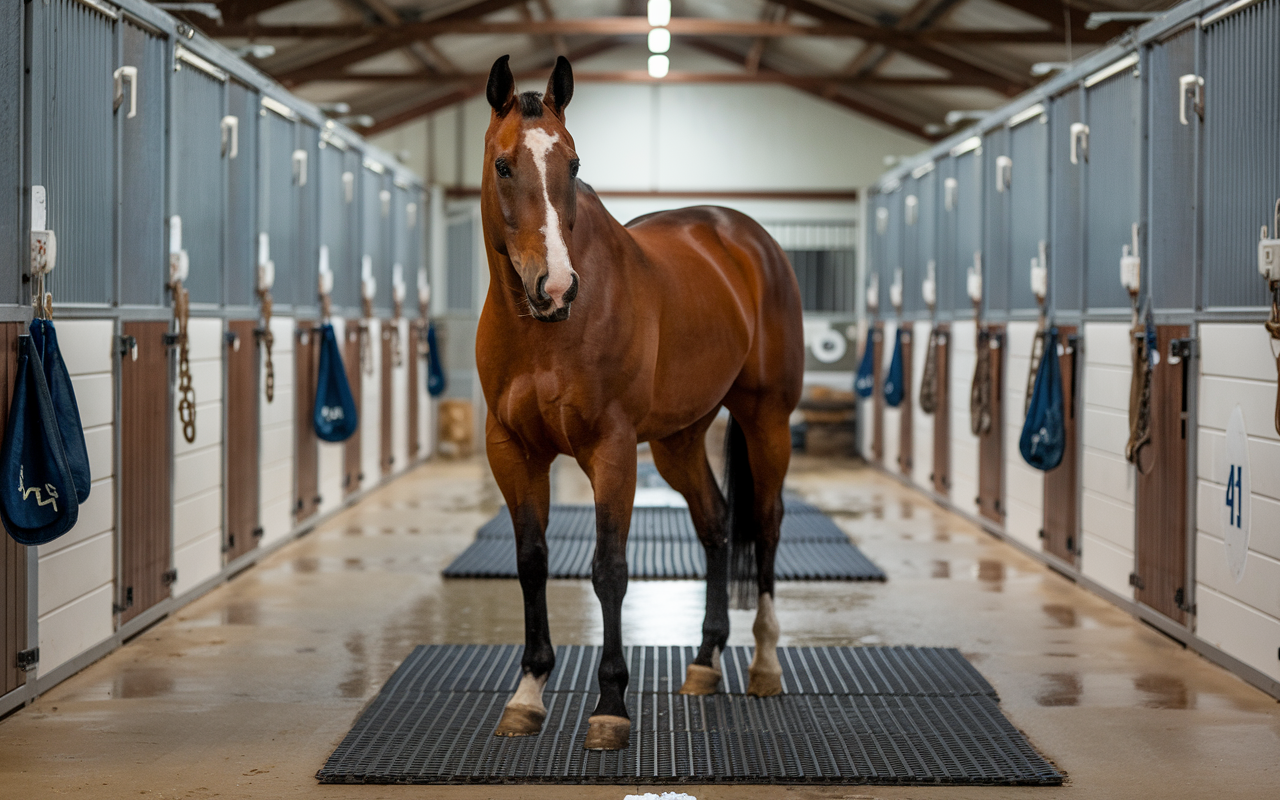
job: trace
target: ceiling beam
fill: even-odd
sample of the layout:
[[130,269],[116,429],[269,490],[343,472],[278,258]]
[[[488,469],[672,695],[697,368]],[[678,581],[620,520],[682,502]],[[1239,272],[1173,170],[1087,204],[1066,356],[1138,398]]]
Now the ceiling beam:
[[[833,85],[867,85],[909,87],[936,86],[973,86],[971,82],[952,77],[909,77],[870,75],[856,76],[843,73],[817,74],[792,74],[773,71],[762,71],[757,67],[756,72],[734,73],[712,72],[670,71],[664,78],[653,78],[646,70],[574,71],[574,81],[578,83],[781,84],[803,87],[819,87]],[[367,73],[355,72],[324,79],[330,81],[393,83],[425,83],[442,86],[460,83],[475,84],[487,81],[487,74],[472,73],[443,76],[414,73]],[[516,74],[517,80],[543,74],[545,71],[527,71]]]
[[[644,17],[597,17],[585,18],[530,19],[517,21],[444,20],[388,26],[360,24],[264,24],[250,23],[210,28],[208,34],[221,38],[350,38],[364,36],[408,36],[424,38],[447,35],[481,35],[563,36],[568,35],[646,36],[651,28]],[[856,38],[896,47],[931,41],[967,43],[1005,42],[1036,43],[1057,43],[1062,41],[1061,34],[1044,30],[964,29],[924,31],[898,30],[851,22],[823,23],[816,25],[790,23],[785,21],[737,20],[686,17],[672,19],[668,27],[673,36],[713,36],[767,38],[807,36],[829,38]]]
[[[915,35],[883,28],[876,28],[884,33],[877,41],[919,60],[943,68],[955,76],[972,80],[975,84],[984,86],[1007,96],[1013,96],[1030,87],[1033,83],[1028,76],[1014,76],[997,73],[953,54],[936,49],[925,37],[937,32]],[[865,24],[854,18],[847,12],[837,12],[809,0],[780,0],[799,12],[829,24],[851,22]]]
[[[356,113],[369,113],[375,116],[375,124],[360,130],[365,135],[374,135],[478,96],[486,92],[487,74],[478,79],[447,93],[382,116],[372,109],[361,109]],[[618,47],[623,43],[618,39],[606,39],[571,50],[567,57],[571,60],[588,58]],[[555,64],[555,56],[542,61],[534,68],[522,70],[516,74],[517,80],[542,80],[549,76],[549,71]],[[539,91],[544,86],[538,85]]]
[[[859,114],[866,116],[925,140],[934,141],[937,137],[924,133],[923,126],[900,115],[893,110],[873,101],[869,101],[854,97],[842,92],[830,93],[826,90],[828,84],[812,86],[799,81],[792,86],[798,89],[844,107]],[[742,64],[742,55],[711,41],[697,38],[690,40],[690,44],[700,50],[736,64]],[[777,75],[794,80],[798,77],[763,67],[757,72],[757,76]]]
[[[353,46],[331,55],[321,57],[308,63],[272,75],[286,87],[295,87],[312,79],[313,74],[331,73],[389,51],[401,48],[415,41],[426,38],[414,32],[412,28],[422,23],[412,23],[389,29],[385,27],[369,29],[366,33],[380,33],[376,38],[371,39],[366,36]],[[509,7],[520,0],[478,0],[442,16],[434,22],[445,22],[475,19]],[[212,36],[221,36],[222,28],[212,26],[205,31]]]

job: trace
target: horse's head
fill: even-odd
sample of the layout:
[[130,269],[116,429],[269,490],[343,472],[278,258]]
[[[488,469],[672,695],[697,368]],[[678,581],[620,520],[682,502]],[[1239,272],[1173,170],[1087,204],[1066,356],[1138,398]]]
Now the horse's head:
[[487,97],[493,110],[485,141],[485,161],[482,182],[482,213],[491,247],[509,258],[520,278],[534,318],[549,322],[566,320],[579,289],[567,244],[576,218],[576,179],[578,163],[573,141],[564,125],[564,110],[573,95],[573,77],[569,62],[560,56],[543,95],[531,91],[518,95],[506,55],[495,61],[488,80]]

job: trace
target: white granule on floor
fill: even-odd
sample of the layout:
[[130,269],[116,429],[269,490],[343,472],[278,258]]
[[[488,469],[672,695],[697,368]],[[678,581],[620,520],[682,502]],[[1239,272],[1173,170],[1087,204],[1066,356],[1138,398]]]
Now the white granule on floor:
[[659,795],[651,793],[647,793],[643,795],[626,795],[623,800],[697,800],[693,796],[683,793],[664,792],[663,794]]

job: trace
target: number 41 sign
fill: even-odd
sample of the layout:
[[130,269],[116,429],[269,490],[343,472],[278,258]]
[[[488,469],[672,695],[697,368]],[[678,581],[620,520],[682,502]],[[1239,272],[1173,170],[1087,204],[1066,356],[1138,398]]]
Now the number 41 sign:
[[1239,583],[1242,579],[1245,568],[1250,528],[1250,509],[1251,503],[1247,435],[1242,410],[1237,404],[1230,418],[1226,432],[1226,458],[1228,470],[1224,505],[1222,511],[1222,532],[1225,543],[1228,566],[1235,582]]

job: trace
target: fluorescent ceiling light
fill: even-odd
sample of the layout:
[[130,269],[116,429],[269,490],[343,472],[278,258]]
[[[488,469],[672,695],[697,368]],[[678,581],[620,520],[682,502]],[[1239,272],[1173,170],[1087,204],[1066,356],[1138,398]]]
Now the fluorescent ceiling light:
[[1072,65],[1068,62],[1037,62],[1032,65],[1030,72],[1032,76],[1043,76],[1058,71],[1063,71]]
[[670,0],[648,0],[647,8],[648,10],[648,21],[651,26],[660,27],[665,26],[669,23],[671,16],[671,5]]
[[1114,22],[1144,22],[1158,17],[1162,12],[1094,12],[1089,15],[1085,23],[1085,28],[1089,30],[1095,30],[1106,24]]
[[650,76],[656,79],[660,79],[666,76],[669,70],[669,60],[666,55],[656,54],[650,56],[648,60],[648,71]]
[[650,29],[648,36],[648,45],[650,52],[658,54],[665,53],[669,50],[671,42],[671,36],[668,29],[661,27]]

